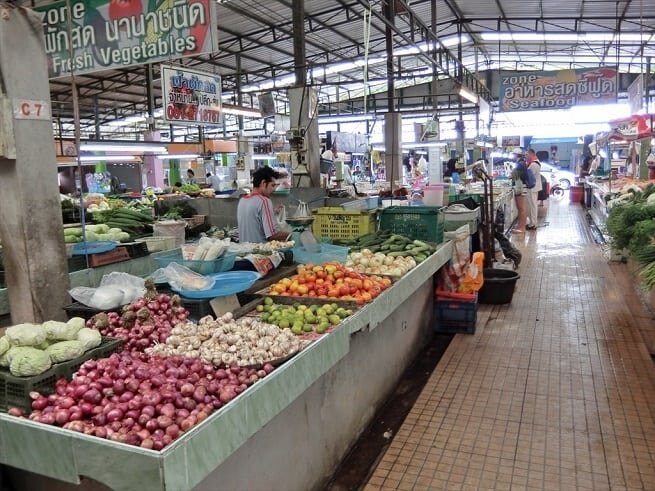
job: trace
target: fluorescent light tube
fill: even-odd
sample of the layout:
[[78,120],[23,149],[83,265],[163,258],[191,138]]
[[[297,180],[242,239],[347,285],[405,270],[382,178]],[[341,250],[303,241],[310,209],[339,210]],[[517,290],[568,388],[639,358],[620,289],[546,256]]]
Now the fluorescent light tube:
[[143,142],[136,142],[132,143],[128,142],[83,142],[80,146],[80,151],[123,151],[161,153],[167,153],[167,147],[163,145],[159,145],[155,142],[151,143]]
[[458,92],[460,96],[475,104],[479,103],[479,99],[477,95],[470,90],[464,86],[460,86]]
[[114,162],[135,161],[139,160],[136,156],[130,155],[106,155],[102,156],[98,155],[92,155],[88,156],[84,155],[85,156],[80,156],[80,161],[83,162],[103,162],[101,161]]
[[234,106],[223,104],[221,108],[221,111],[226,114],[230,114],[239,116],[256,117],[261,117],[261,111],[257,109],[238,106]]
[[199,157],[199,154],[164,154],[160,155],[156,155],[156,157],[163,160],[166,159],[170,160],[171,159],[178,159],[183,160],[185,159],[190,160],[195,159]]

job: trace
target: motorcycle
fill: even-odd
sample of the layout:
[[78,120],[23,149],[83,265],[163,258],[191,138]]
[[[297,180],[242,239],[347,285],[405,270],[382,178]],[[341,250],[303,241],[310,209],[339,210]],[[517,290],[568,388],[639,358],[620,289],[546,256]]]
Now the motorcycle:
[[[564,189],[554,173],[551,173],[547,182],[548,195],[552,196],[555,198],[560,199],[564,197],[565,189]],[[543,172],[541,176],[545,178]],[[543,186],[543,180],[542,182],[542,188]]]

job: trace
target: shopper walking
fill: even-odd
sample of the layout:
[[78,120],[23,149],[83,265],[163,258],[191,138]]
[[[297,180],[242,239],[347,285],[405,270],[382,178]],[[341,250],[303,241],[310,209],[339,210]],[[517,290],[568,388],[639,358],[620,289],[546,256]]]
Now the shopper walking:
[[527,153],[527,171],[532,173],[534,177],[535,186],[527,190],[528,214],[528,224],[526,228],[530,230],[536,230],[538,221],[538,201],[539,193],[542,189],[542,184],[540,172],[541,164],[534,149],[529,149]]
[[515,228],[512,231],[512,233],[525,233],[526,228],[528,211],[527,206],[527,194],[529,190],[526,185],[527,181],[526,175],[528,171],[526,163],[523,157],[524,150],[520,147],[515,147],[512,152],[514,158],[516,163],[512,173],[512,177],[518,216]]

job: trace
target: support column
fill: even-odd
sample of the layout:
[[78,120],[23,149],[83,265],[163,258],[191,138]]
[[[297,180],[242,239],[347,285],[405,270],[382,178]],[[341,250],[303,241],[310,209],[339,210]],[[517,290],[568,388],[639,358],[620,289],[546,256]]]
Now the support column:
[[[398,112],[390,112],[385,114],[385,173],[386,179],[390,184],[392,191],[397,188],[402,186],[402,154],[401,147],[402,125],[402,115]],[[400,182],[401,186],[395,186],[396,181]]]
[[[303,133],[301,145],[292,144],[291,166],[294,177],[294,185],[298,183],[303,186],[320,186],[320,145],[318,129],[317,109],[317,95],[314,89],[307,87],[290,88],[288,92],[290,108],[291,129]],[[307,182],[309,179],[297,178],[304,175],[310,179],[311,183]]]
[[64,306],[70,303],[68,272],[55,159],[47,68],[40,16],[30,10],[20,7],[10,8],[0,5],[0,195],[2,199],[2,211],[0,215],[0,236],[3,242],[3,261],[7,277],[9,304],[13,323],[34,322],[65,319]]
[[[143,173],[146,178],[143,183],[144,187],[149,186],[162,188],[165,187],[165,174],[162,161],[153,155],[144,155],[143,160]],[[144,141],[149,142],[161,142],[161,136],[159,131],[150,131],[145,133],[144,137]],[[173,184],[169,182],[169,186]]]

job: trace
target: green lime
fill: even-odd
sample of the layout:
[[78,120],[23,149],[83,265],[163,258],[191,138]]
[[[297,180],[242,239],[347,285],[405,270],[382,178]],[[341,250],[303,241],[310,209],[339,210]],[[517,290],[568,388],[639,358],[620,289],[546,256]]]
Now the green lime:
[[305,332],[312,332],[314,328],[312,324],[304,324],[302,330]]
[[324,324],[319,324],[315,329],[316,332],[320,334],[322,334],[326,332],[329,326],[330,325]]
[[259,312],[263,312],[264,310],[264,306],[260,304],[256,306],[256,310]]
[[265,297],[264,302],[265,305],[272,305],[274,302],[272,298],[270,297]]
[[303,326],[301,325],[295,324],[291,327],[291,331],[295,334],[297,335],[302,334],[303,330]]

